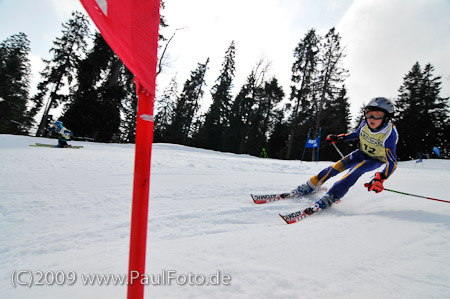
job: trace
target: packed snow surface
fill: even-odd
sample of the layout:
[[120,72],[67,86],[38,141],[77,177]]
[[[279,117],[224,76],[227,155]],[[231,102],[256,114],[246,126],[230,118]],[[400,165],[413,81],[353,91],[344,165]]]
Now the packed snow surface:
[[[297,200],[286,200],[255,206],[249,193],[272,193],[289,191],[333,162],[307,162],[274,160],[211,151],[170,144],[153,144],[146,270],[144,278],[152,278],[145,287],[145,298],[418,298],[450,299],[450,204],[385,191],[379,194],[368,192],[362,185],[370,180],[373,173],[364,175],[338,205],[290,226],[277,215],[301,210],[319,198],[320,194]],[[126,298],[127,286],[122,283],[87,283],[86,277],[98,275],[120,277],[127,274],[134,160],[134,145],[71,142],[85,147],[81,149],[38,148],[28,146],[37,142],[57,144],[55,140],[0,134],[0,298],[85,298]],[[385,183],[386,188],[450,201],[450,160],[432,160],[400,162],[397,171]],[[342,174],[325,183],[327,187],[331,186]]]

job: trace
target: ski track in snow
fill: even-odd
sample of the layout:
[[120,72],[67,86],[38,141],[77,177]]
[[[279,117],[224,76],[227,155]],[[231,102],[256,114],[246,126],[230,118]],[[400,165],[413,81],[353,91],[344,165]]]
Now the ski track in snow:
[[[364,175],[338,205],[293,225],[287,225],[277,214],[298,211],[319,198],[321,194],[297,200],[286,200],[255,206],[249,193],[287,192],[331,163],[272,160],[211,151],[170,144],[153,144],[146,273],[156,275],[171,269],[182,275],[190,273],[208,276],[219,271],[232,277],[230,285],[150,285],[145,287],[145,298],[430,298],[450,298],[450,204],[402,195],[386,191],[380,194],[368,193],[362,185],[371,179],[371,174]],[[27,145],[38,142],[56,144],[56,140],[0,134],[0,298],[126,298],[126,286],[103,285],[85,286],[80,279],[81,274],[127,274],[131,202],[134,161],[134,145],[71,142],[76,145],[84,145],[83,149],[34,148]],[[449,200],[450,160],[425,160],[421,165],[413,161],[401,162],[395,173],[385,183],[386,188],[432,197]],[[74,285],[26,286],[12,287],[11,274],[19,270],[42,271],[74,271],[79,277]],[[329,188],[341,175],[326,182]]]

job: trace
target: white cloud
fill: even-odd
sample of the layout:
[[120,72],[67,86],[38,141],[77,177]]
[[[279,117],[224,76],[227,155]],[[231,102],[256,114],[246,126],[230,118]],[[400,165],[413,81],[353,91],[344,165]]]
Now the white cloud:
[[[205,0],[191,1],[166,0],[166,9],[162,11],[170,27],[164,30],[164,34],[169,37],[176,28],[187,28],[178,32],[171,44],[168,52],[171,67],[165,69],[165,73],[158,78],[158,88],[162,91],[174,74],[178,74],[178,81],[181,86],[199,62],[204,62],[208,56],[211,59],[207,76],[207,91],[211,88],[219,74],[225,52],[233,39],[236,43],[236,77],[234,81],[235,89],[239,89],[259,59],[264,57],[271,62],[271,71],[278,79],[283,86],[285,93],[289,94],[289,89],[294,48],[300,40],[310,28],[319,26],[327,31],[338,21],[352,0],[341,1],[331,0],[314,1],[264,0],[247,0],[209,1]],[[205,92],[207,98],[210,92]]]
[[[342,36],[347,48],[346,66],[349,68],[351,77],[346,82],[353,105],[352,109],[355,113],[362,104],[372,97],[383,96],[394,98],[398,95],[398,89],[403,82],[403,78],[417,60],[422,66],[429,62],[436,67],[435,75],[450,75],[450,56],[445,53],[450,53],[450,39],[448,35],[450,31],[450,2],[443,0],[414,0],[410,1],[396,0],[379,0],[375,1],[357,0],[349,9],[337,27]],[[448,81],[441,95],[449,94]]]
[[[396,97],[404,76],[417,60],[423,65],[429,62],[435,66],[435,75],[443,75],[442,96],[450,96],[450,51],[450,1],[446,0],[303,0],[214,0],[166,0],[166,9],[161,11],[170,26],[164,30],[165,36],[170,37],[176,28],[187,27],[179,31],[169,47],[168,56],[170,64],[158,78],[158,88],[162,91],[173,75],[177,74],[180,88],[198,62],[204,62],[208,56],[211,60],[207,76],[206,98],[219,73],[225,52],[233,39],[236,43],[236,71],[235,88],[239,89],[259,58],[263,55],[272,62],[272,73],[279,79],[288,97],[294,48],[309,29],[314,28],[323,35],[335,25],[347,48],[346,66],[351,72],[346,84],[354,114],[363,102],[374,96]],[[43,66],[40,57],[49,58],[48,52],[55,38],[61,34],[61,24],[69,19],[73,10],[85,11],[78,0],[46,0],[38,3],[25,0],[6,0],[1,3],[0,22],[3,39],[11,34],[23,31],[29,35],[32,49],[33,80],[37,79]],[[23,11],[27,6],[29,10]]]
[[75,11],[76,10],[85,13],[85,11],[80,1],[78,0],[46,0],[55,11],[57,13],[58,17],[64,20],[68,19],[70,16],[71,12]]
[[28,56],[31,66],[31,86],[30,95],[34,95],[37,91],[37,84],[40,82],[41,78],[40,72],[42,72],[45,66],[45,65],[40,56],[30,53]]

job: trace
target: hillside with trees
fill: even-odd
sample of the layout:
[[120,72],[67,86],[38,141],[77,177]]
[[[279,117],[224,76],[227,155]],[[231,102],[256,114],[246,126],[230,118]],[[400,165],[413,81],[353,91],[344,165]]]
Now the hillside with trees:
[[[355,126],[351,119],[361,119],[361,115],[352,117],[350,113],[350,101],[345,81],[352,74],[342,66],[346,54],[338,31],[333,27],[323,36],[312,27],[299,41],[293,50],[290,89],[284,91],[276,74],[271,73],[269,59],[258,59],[241,86],[235,86],[234,78],[239,71],[235,62],[240,50],[233,40],[224,51],[222,66],[213,85],[209,88],[204,81],[211,60],[206,57],[196,65],[184,83],[180,84],[175,76],[166,86],[157,86],[162,92],[156,99],[154,141],[186,145],[220,151],[283,159],[301,159],[308,136],[312,139],[321,136],[321,149],[307,149],[304,160],[314,160],[319,150],[319,160],[335,160],[339,157],[334,149],[325,143],[326,135],[348,132]],[[132,74],[109,47],[98,32],[90,33],[88,17],[75,11],[69,20],[62,25],[61,35],[56,37],[50,50],[52,58],[44,61],[45,67],[42,71],[36,94],[30,95],[30,44],[25,33],[14,34],[0,43],[0,134],[33,134],[46,137],[48,124],[59,119],[79,137],[88,137],[100,142],[134,143],[137,103],[137,98]],[[442,78],[434,73],[434,66],[428,63],[423,66],[417,61],[406,74],[395,99],[396,112],[394,118],[399,134],[398,155],[400,160],[414,159],[420,155],[434,158],[433,147],[438,147],[443,158],[450,158],[449,98],[440,97]],[[165,50],[174,36],[169,39],[160,34],[160,68],[168,67],[164,62]],[[358,143],[340,145],[343,152],[350,152]],[[203,106],[205,95],[210,95],[212,102],[207,108]],[[168,27],[167,21],[161,15],[161,27]],[[61,107],[62,115],[54,115],[53,110]]]

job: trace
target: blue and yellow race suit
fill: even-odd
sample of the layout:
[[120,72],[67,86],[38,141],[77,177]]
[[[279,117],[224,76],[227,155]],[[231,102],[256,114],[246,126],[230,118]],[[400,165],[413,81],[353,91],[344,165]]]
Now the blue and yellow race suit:
[[383,171],[381,171],[387,179],[395,171],[397,164],[396,146],[398,139],[398,133],[394,125],[390,121],[381,128],[375,131],[371,130],[366,121],[363,121],[357,130],[353,132],[345,134],[343,140],[359,140],[360,147],[331,166],[323,170],[317,175],[313,176],[308,183],[312,188],[317,188],[330,178],[347,169],[351,169],[345,176],[334,184],[329,191],[336,198],[341,198],[346,194],[350,187],[354,185],[360,176],[366,172],[371,171],[385,164]]
[[61,127],[56,129],[56,130],[59,135],[57,148],[67,147],[68,146],[67,141],[71,140],[71,138],[73,135],[73,133],[68,129],[62,126]]

